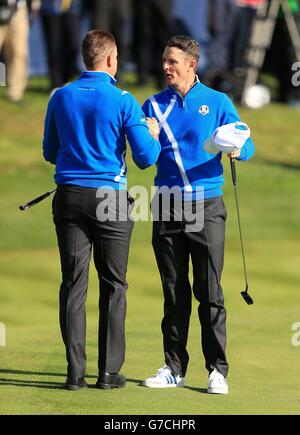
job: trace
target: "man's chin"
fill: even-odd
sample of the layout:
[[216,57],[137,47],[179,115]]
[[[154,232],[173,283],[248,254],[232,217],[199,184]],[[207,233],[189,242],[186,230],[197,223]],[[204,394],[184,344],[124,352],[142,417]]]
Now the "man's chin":
[[166,84],[169,86],[174,86],[175,84],[175,83],[174,79],[170,78],[166,78],[165,81],[166,79]]

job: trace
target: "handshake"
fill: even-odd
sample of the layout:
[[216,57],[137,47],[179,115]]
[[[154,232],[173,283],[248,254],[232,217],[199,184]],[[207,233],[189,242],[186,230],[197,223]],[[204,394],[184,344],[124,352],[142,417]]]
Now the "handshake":
[[150,133],[154,138],[158,140],[158,138],[160,131],[159,125],[157,119],[153,117],[151,118],[147,117],[146,120]]

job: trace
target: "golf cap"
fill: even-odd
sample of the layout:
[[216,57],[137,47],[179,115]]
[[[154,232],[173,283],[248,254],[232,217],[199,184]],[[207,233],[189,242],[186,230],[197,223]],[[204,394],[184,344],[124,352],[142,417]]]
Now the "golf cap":
[[205,150],[210,153],[214,154],[220,151],[226,153],[228,153],[240,150],[250,136],[250,130],[247,124],[240,122],[236,122],[228,124],[219,127],[215,130],[211,138],[207,139],[204,145]]

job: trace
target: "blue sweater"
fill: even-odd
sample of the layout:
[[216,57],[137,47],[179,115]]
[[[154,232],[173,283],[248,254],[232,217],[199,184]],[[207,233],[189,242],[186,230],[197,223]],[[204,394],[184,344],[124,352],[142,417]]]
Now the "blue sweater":
[[43,147],[43,155],[46,160],[56,165],[55,182],[59,184],[72,184],[84,187],[92,187],[96,188],[107,186],[119,190],[126,189],[126,135],[131,148],[133,160],[142,169],[154,164],[157,160],[160,150],[160,144],[151,136],[143,113],[136,99],[130,94],[115,87],[115,79],[105,72],[84,72],[78,80],[56,91],[49,101],[45,124]]
[[[223,169],[221,161],[222,153],[211,155],[204,148],[204,143],[212,134],[217,127],[240,120],[239,116],[230,99],[224,94],[216,91],[204,85],[197,81],[184,98],[174,88],[170,87],[148,99],[143,106],[143,110],[147,117],[155,117],[160,123],[161,129],[159,138],[162,149],[157,165],[157,174],[155,180],[155,186],[179,186],[183,192],[192,192],[192,198],[197,198],[197,187],[203,186],[205,199],[222,195],[222,185],[224,184]],[[255,152],[253,141],[249,138],[242,148],[240,160],[249,160]]]

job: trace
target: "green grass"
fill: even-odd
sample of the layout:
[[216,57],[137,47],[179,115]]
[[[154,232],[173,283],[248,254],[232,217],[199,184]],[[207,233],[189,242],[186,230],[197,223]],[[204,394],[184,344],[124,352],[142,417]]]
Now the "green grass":
[[[0,277],[0,322],[5,323],[7,330],[7,346],[0,348],[0,414],[161,414],[299,414],[299,364],[300,348],[291,346],[292,324],[300,320],[299,308],[300,220],[300,146],[297,132],[300,119],[299,112],[280,105],[272,105],[257,111],[241,110],[242,119],[250,124],[258,152],[251,162],[238,164],[238,188],[251,294],[256,302],[251,308],[244,303],[239,293],[244,285],[235,206],[228,161],[224,163],[226,176],[225,197],[228,213],[225,265],[222,284],[224,289],[228,315],[228,357],[230,365],[229,378],[230,394],[225,397],[206,395],[207,375],[200,346],[200,331],[195,300],[191,321],[188,348],[190,355],[186,389],[153,390],[140,387],[140,381],[152,374],[163,363],[160,325],[162,314],[162,299],[160,282],[151,246],[151,223],[136,223],[132,241],[128,271],[128,311],[126,324],[127,342],[126,360],[122,371],[129,380],[124,390],[103,391],[92,388],[75,393],[60,389],[65,377],[65,357],[58,324],[58,290],[60,282],[59,261],[49,199],[23,214],[18,209],[18,205],[50,188],[52,184],[53,168],[42,160],[41,147],[44,114],[47,102],[46,80],[32,80],[23,105],[19,107],[4,101],[2,88],[0,94],[0,192]],[[87,368],[89,384],[94,385],[97,374],[97,327],[98,285],[93,265],[91,269],[88,301]],[[154,175],[154,168],[141,173],[130,161],[129,166],[129,183],[150,186]],[[140,90],[132,89],[141,102],[155,90],[150,88]]]

